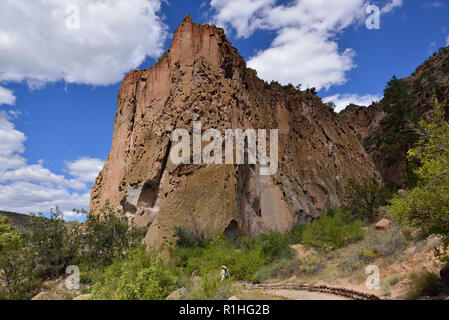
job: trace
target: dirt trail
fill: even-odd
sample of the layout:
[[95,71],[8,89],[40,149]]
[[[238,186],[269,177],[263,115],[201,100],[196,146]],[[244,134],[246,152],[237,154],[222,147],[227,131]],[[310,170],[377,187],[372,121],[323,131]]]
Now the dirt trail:
[[267,295],[280,297],[292,300],[381,300],[378,296],[368,294],[344,288],[324,286],[324,285],[317,286],[297,284],[275,283],[273,284],[246,285],[246,290],[250,292],[251,291],[262,293]]

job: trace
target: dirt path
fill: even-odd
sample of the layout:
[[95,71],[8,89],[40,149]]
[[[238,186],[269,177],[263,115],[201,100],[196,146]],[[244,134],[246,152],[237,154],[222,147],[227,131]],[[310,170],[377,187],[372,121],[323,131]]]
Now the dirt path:
[[279,283],[275,284],[261,284],[257,285],[247,284],[245,290],[248,292],[256,292],[260,294],[292,300],[379,300],[380,298],[376,296],[344,288],[324,286],[325,285],[318,286],[294,284]]

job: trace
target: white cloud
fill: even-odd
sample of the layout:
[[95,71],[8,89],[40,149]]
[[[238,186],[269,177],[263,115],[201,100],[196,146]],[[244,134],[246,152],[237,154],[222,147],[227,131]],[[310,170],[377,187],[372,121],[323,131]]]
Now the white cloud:
[[448,36],[446,41],[446,45],[449,46],[449,36]]
[[346,108],[349,104],[353,104],[361,106],[368,106],[372,104],[372,102],[376,102],[382,99],[382,95],[369,95],[371,94],[361,96],[357,94],[338,94],[323,98],[323,102],[327,103],[333,101],[337,107],[335,111],[339,112]]
[[[141,64],[146,56],[157,57],[161,51],[163,43],[167,37],[166,26],[159,17],[161,0],[135,0],[131,1],[109,0],[96,1],[76,0],[37,0],[29,1],[1,0],[0,8],[0,81],[19,81],[26,80],[31,87],[41,86],[48,82],[63,80],[70,83],[80,83],[96,85],[106,85],[120,81],[125,73]],[[79,7],[80,29],[70,29],[66,27],[66,19],[73,17],[73,13],[66,14],[66,8],[71,4]]]
[[225,26],[229,24],[236,29],[238,37],[248,37],[262,24],[263,20],[258,14],[258,13],[262,15],[265,10],[268,10],[275,4],[276,0],[247,0],[243,1],[239,0],[212,0],[210,5],[217,11],[217,13],[214,18],[217,24]]
[[[247,62],[249,66],[257,70],[259,75],[267,81],[275,80],[285,84],[289,83],[312,87],[320,89],[343,84],[347,81],[346,73],[357,66],[352,62],[356,52],[350,48],[339,48],[335,38],[348,27],[362,25],[366,17],[365,9],[371,2],[367,0],[293,0],[284,5],[277,5],[277,0],[212,0],[210,4],[215,13],[213,19],[217,24],[226,28],[231,27],[235,29],[238,37],[248,37],[258,30],[271,30],[276,32],[276,36],[269,48],[260,51]],[[393,0],[382,8],[382,12],[390,12],[395,8],[402,5],[403,0]]]
[[16,99],[16,98],[11,90],[8,89],[1,86],[0,87],[0,105],[4,104],[9,105],[15,105]]
[[[218,24],[235,28],[239,37],[246,37],[252,34],[256,29],[267,30],[274,30],[277,34],[269,49],[259,51],[247,64],[257,70],[259,75],[267,81],[275,80],[284,83],[301,84],[319,89],[342,84],[347,81],[345,73],[355,67],[353,60],[355,53],[352,49],[340,49],[335,40],[336,35],[348,27],[362,22],[365,15],[365,8],[368,3],[364,0],[331,0],[327,1],[307,0],[296,0],[287,5],[276,5],[276,1],[234,0],[227,1],[221,0],[212,0],[211,5],[216,12],[214,18]],[[234,8],[243,8],[238,11]]]
[[63,212],[70,211],[74,209],[88,209],[90,196],[90,192],[78,193],[71,193],[63,188],[51,186],[47,186],[35,183],[24,181],[18,181],[5,185],[0,185],[0,203],[2,207],[1,209],[21,213],[29,213],[48,212],[50,208],[60,207]]
[[388,13],[392,11],[393,11],[393,9],[397,7],[401,7],[403,3],[403,0],[392,0],[392,2],[387,4],[381,9],[381,13]]
[[102,169],[105,162],[99,159],[84,157],[72,162],[67,163],[67,167],[70,174],[71,175],[77,178],[78,181],[93,183]]
[[66,163],[67,169],[72,178],[54,173],[43,166],[43,160],[35,164],[28,164],[26,160],[22,155],[25,150],[24,142],[26,141],[26,135],[16,129],[7,111],[0,111],[0,209],[24,213],[35,212],[46,212],[57,205],[64,211],[69,211],[75,208],[80,209],[88,209],[90,200],[89,183],[93,182],[96,175],[101,169],[103,162],[98,159],[93,159],[85,157],[75,161]]
[[295,84],[301,83],[305,87],[327,88],[333,85],[340,85],[346,82],[345,72],[350,70],[355,67],[353,60],[355,53],[352,49],[347,49],[341,54],[338,49],[338,45],[332,41],[328,41],[321,33],[314,31],[307,31],[303,29],[283,29],[273,43],[270,48],[259,53],[248,62],[249,67],[257,70],[259,75],[264,79],[269,80],[274,79],[284,84],[290,83]]

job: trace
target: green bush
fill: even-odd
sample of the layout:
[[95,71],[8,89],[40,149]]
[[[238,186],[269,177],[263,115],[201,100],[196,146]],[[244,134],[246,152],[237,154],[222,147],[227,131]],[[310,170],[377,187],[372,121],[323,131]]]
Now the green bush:
[[273,232],[250,239],[243,238],[235,241],[228,240],[224,235],[212,240],[203,241],[201,246],[177,246],[172,249],[171,255],[176,266],[184,270],[187,275],[195,273],[201,276],[204,276],[221,269],[223,265],[227,266],[231,275],[231,279],[238,280],[253,280],[255,272],[272,261],[284,257],[291,257],[293,253],[290,245],[297,236],[297,230],[293,233],[287,234],[282,234]]
[[358,183],[355,179],[349,179],[346,189],[346,193],[345,208],[347,208],[355,218],[368,222],[372,222],[378,218],[377,208],[386,205],[388,200],[391,198],[391,192],[388,187],[380,183],[375,177],[371,179],[364,179],[362,183]]
[[202,278],[200,283],[198,287],[193,288],[190,292],[187,297],[188,300],[227,300],[234,294],[234,290],[232,287],[232,281],[221,281],[220,275],[216,272],[207,275]]
[[72,243],[69,238],[65,223],[62,217],[62,214],[57,207],[56,210],[51,212],[50,218],[46,219],[41,213],[33,220],[32,231],[30,238],[30,243],[35,253],[36,267],[39,273],[43,277],[48,277],[53,278],[57,277],[64,272],[65,268],[70,265],[73,258],[76,253],[74,249],[68,244]]
[[258,270],[255,275],[255,282],[260,283],[270,279],[283,279],[288,278],[294,275],[306,275],[315,274],[321,271],[325,266],[325,264],[323,260],[316,256],[308,256],[301,259],[296,258],[296,257],[288,259],[289,258],[284,258],[278,261],[272,263]]
[[35,264],[35,255],[31,247],[21,239],[16,238],[16,239],[10,242],[0,250],[0,280],[1,286],[0,295],[0,299],[4,299],[25,300],[30,298],[35,294],[37,289],[41,282],[36,271]]
[[346,273],[354,272],[352,271],[363,268],[364,266],[380,257],[391,257],[402,252],[407,246],[407,241],[400,233],[398,228],[393,228],[389,230],[379,231],[370,229],[366,235],[363,241],[358,244],[354,249],[353,253],[346,259],[338,265],[338,269]]
[[406,294],[406,298],[410,300],[414,300],[424,296],[437,296],[442,293],[447,292],[447,289],[442,282],[438,274],[434,272],[426,271],[420,272],[415,272],[410,275],[410,285],[408,289]]
[[345,210],[340,209],[335,212],[329,211],[323,216],[316,220],[310,225],[305,228],[302,237],[302,243],[307,246],[314,247],[321,250],[328,251],[334,250],[363,239],[364,235],[363,224],[361,221],[354,221],[351,215]]
[[127,258],[116,258],[112,264],[104,269],[103,274],[98,282],[93,285],[92,290],[92,297],[95,299],[120,300],[163,300],[172,292],[176,289],[177,281],[177,276],[168,268],[163,256],[156,256],[147,252],[144,247],[128,252]]
[[82,227],[75,227],[70,234],[73,250],[77,250],[76,262],[85,268],[85,270],[93,270],[110,265],[115,257],[125,254],[127,250],[132,249],[137,247],[140,241],[140,230],[129,227],[127,219],[122,216],[117,216],[108,202],[102,209],[98,215],[90,215]]

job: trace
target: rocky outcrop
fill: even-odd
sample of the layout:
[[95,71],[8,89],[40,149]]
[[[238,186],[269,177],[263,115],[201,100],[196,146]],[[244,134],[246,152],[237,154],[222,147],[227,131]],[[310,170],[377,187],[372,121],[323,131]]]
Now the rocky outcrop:
[[[111,152],[91,192],[91,211],[96,212],[108,201],[122,214],[138,225],[148,228],[146,244],[159,245],[172,242],[174,226],[180,226],[192,232],[207,235],[224,232],[250,236],[271,230],[286,231],[297,223],[306,223],[317,217],[327,208],[338,207],[345,196],[345,187],[348,177],[360,180],[367,176],[380,176],[374,165],[351,129],[327,106],[311,92],[302,92],[276,85],[269,86],[257,77],[255,71],[247,68],[244,60],[226,39],[223,29],[214,26],[194,24],[188,15],[174,33],[173,43],[165,56],[150,69],[134,71],[127,75],[120,86]],[[169,157],[173,144],[169,138],[174,129],[185,129],[192,133],[193,121],[201,121],[203,131],[212,128],[218,129],[223,135],[226,129],[279,129],[279,170],[272,176],[259,175],[260,165],[237,165],[173,164]]]

